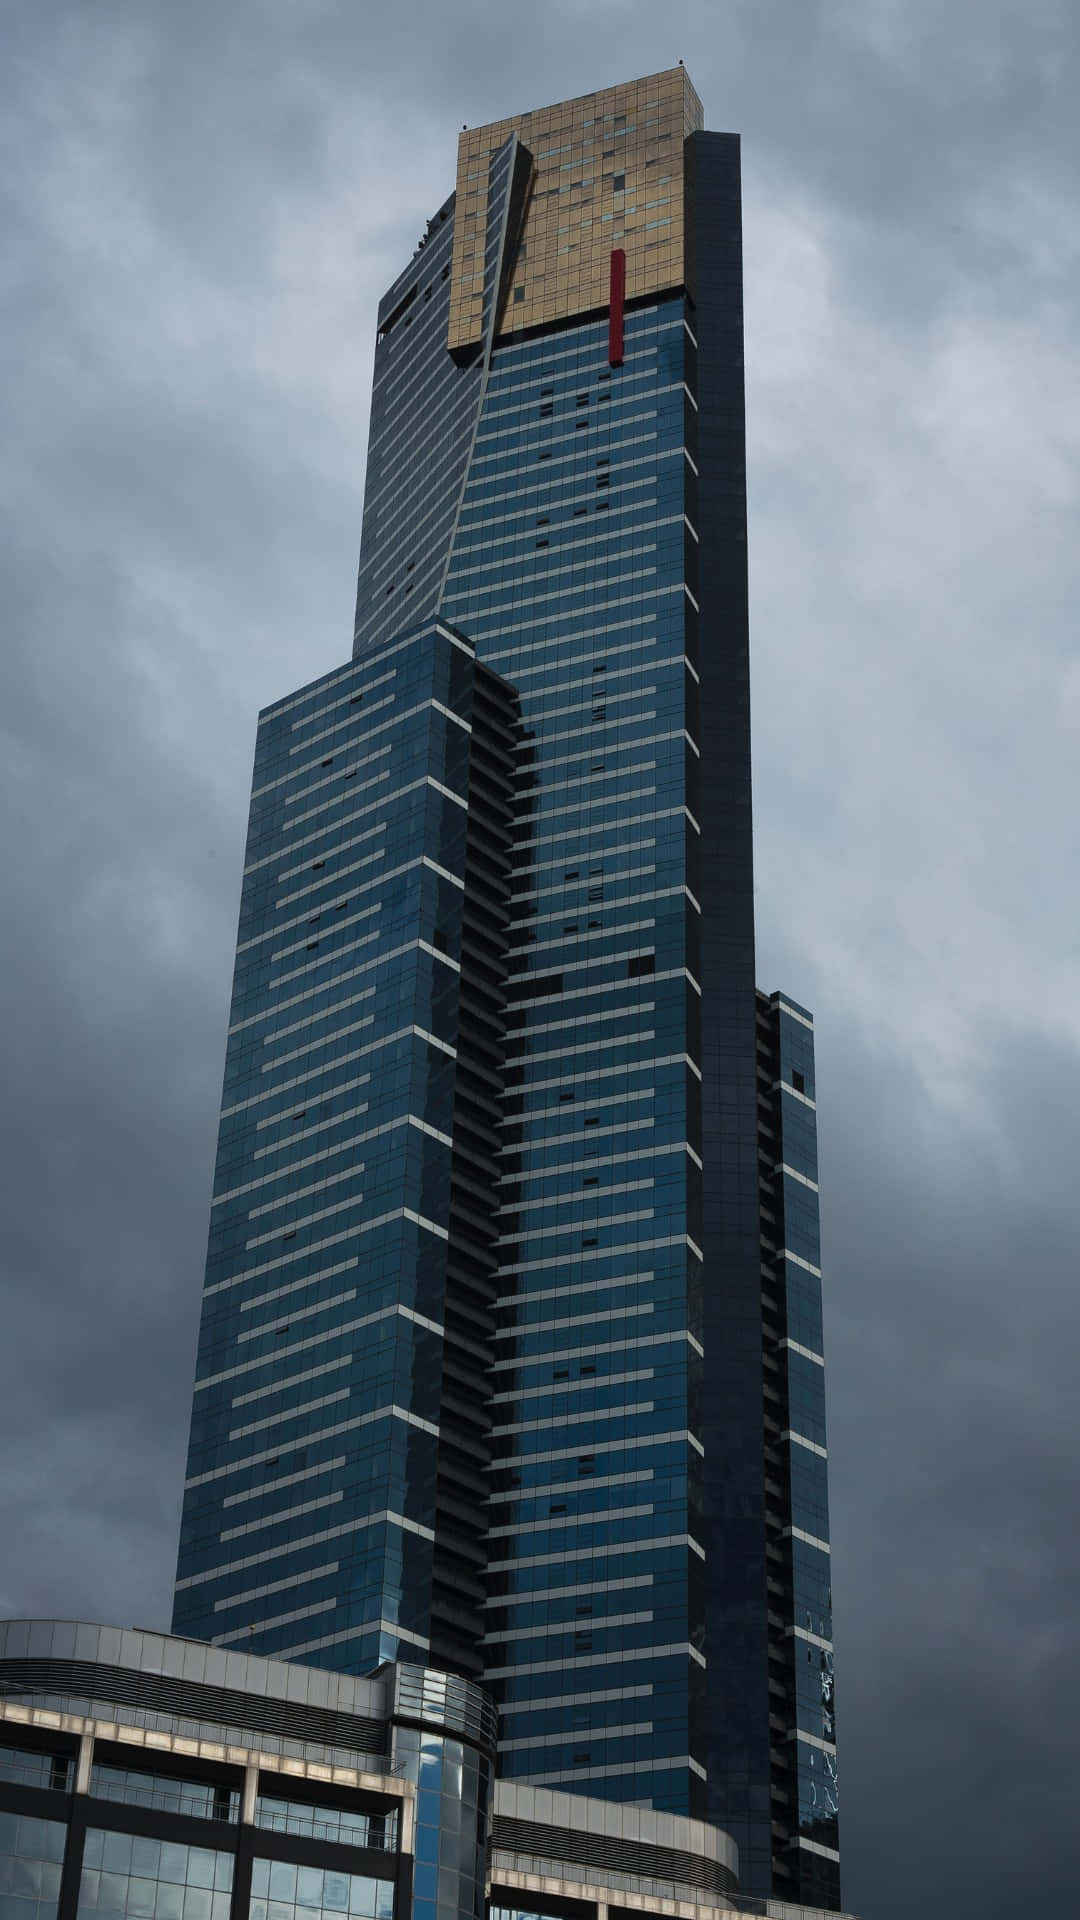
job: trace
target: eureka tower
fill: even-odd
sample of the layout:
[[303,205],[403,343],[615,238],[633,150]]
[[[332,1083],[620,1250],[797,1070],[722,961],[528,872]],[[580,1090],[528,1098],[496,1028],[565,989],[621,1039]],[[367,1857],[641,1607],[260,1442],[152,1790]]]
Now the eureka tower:
[[265,710],[258,731],[174,1614],[175,1632],[359,1675],[398,1657],[480,1679],[498,1702],[502,1776],[712,1820],[738,1840],[743,1888],[806,1904],[840,1906],[812,1024],[805,1008],[755,989],[750,754],[739,141],[703,131],[699,99],[682,67],[461,134],[456,185],[380,305],[353,658]]

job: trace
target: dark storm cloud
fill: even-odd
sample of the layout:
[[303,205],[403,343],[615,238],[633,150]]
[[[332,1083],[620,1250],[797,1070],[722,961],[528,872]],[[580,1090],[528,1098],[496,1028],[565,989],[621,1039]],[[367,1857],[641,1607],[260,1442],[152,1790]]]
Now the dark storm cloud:
[[1076,780],[1080,709],[1073,612],[1078,597],[1077,24],[1066,5],[828,0],[716,6],[420,4],[391,10],[316,0],[23,5],[5,15],[0,184],[3,206],[3,706],[5,1340],[0,1358],[0,1609],[166,1622],[255,710],[348,653],[375,302],[451,182],[457,127],[686,59],[712,124],[744,133],[760,974],[818,1012],[847,1900],[873,1920],[1068,1909],[1066,1838],[1077,1793],[1075,1286],[1078,1035]]

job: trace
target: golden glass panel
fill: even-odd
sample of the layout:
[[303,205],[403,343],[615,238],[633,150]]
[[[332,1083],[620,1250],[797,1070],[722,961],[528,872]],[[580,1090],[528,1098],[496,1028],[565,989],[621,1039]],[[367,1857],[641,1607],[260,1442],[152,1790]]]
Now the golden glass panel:
[[[525,298],[509,298],[500,324],[503,335],[607,307],[611,248],[621,244],[627,253],[627,298],[672,290],[683,282],[683,138],[703,125],[703,108],[684,68],[678,68],[464,132],[459,137],[456,210],[448,346],[461,349],[480,342],[480,306],[472,297],[477,255],[482,262],[486,221],[486,176],[490,157],[514,131],[533,155],[534,169],[519,252],[511,282]],[[624,188],[616,196],[614,176],[624,175]],[[660,235],[665,245],[650,245]]]

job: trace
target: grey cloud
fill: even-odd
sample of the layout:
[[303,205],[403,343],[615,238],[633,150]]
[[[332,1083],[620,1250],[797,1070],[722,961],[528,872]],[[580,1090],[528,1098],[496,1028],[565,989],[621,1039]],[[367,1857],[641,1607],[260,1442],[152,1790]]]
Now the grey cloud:
[[348,654],[375,302],[451,183],[457,127],[686,58],[711,122],[744,136],[760,974],[818,1012],[847,1900],[871,1920],[1066,1909],[1073,1894],[1064,1841],[1077,1793],[1075,1286],[1077,1111],[1076,755],[1080,731],[1075,523],[1080,462],[1075,11],[1060,3],[777,0],[776,5],[433,5],[383,10],[325,1],[38,4],[8,9],[0,179],[7,243],[0,311],[8,388],[0,447],[5,680],[0,720],[6,924],[2,1138],[6,1325],[0,1357],[0,1607],[154,1623],[167,1619],[250,756],[257,707]]

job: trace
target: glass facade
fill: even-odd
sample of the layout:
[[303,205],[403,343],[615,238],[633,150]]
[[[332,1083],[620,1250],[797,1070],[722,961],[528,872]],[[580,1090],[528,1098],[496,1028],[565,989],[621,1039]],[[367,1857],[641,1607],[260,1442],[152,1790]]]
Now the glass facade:
[[486,1759],[463,1741],[418,1728],[397,1728],[394,1747],[395,1759],[417,1788],[413,1909],[416,1920],[456,1920],[459,1914],[481,1920],[484,1912],[487,1821],[490,1791],[490,1766]]
[[359,1673],[398,1653],[430,1650],[437,1480],[443,1415],[447,1274],[468,836],[466,819],[477,677],[471,648],[446,626],[433,622],[307,687],[262,715],[258,735],[174,1615],[176,1632]]
[[496,1722],[493,1705],[480,1690],[458,1676],[388,1663],[369,1677],[352,1677],[141,1631],[97,1628],[81,1623],[0,1622],[0,1885],[4,1920],[38,1920],[26,1903],[50,1906],[39,1920],[77,1920],[86,1913],[143,1920],[304,1920],[304,1914],[349,1915],[361,1920],[407,1920],[414,1898],[433,1920],[483,1920]]
[[257,1825],[281,1832],[305,1835],[366,1848],[394,1850],[398,1844],[398,1821],[395,1813],[374,1813],[285,1798],[274,1795],[260,1794],[256,1802],[255,1820]]
[[63,1823],[0,1809],[0,1915],[3,1920],[57,1920],[66,1831]]
[[[709,1374],[705,1427],[708,1525],[707,1646],[709,1665],[709,1814],[738,1842],[742,1884],[758,1893],[770,1889],[786,1812],[774,1791],[769,1656],[761,1252],[760,1245],[747,579],[739,142],[731,136],[702,133],[687,142],[688,270],[695,292],[699,449],[701,735],[705,762],[701,822],[708,855],[702,867],[702,987],[703,1157],[706,1169],[703,1248],[707,1278],[705,1340]],[[797,1885],[776,1889],[797,1898]]]
[[[593,96],[463,147],[468,220],[447,200],[380,306],[353,662],[270,708],[260,720],[174,1621],[176,1631],[360,1674],[401,1655],[482,1679],[499,1704],[501,1777],[712,1821],[737,1839],[747,1891],[838,1904],[816,1195],[810,1096],[761,1087],[764,1053],[813,1086],[800,1010],[760,1013],[754,971],[739,141],[703,132],[684,76],[621,97]],[[607,311],[570,300],[616,250],[629,251],[629,302],[616,352]],[[418,1852],[417,1899],[440,1904],[440,1873],[468,1869]],[[553,312],[526,326],[512,303],[540,283]]]
[[[356,632],[357,648],[371,646],[436,613],[482,388],[482,365],[478,359],[463,370],[446,352],[446,312],[454,230],[452,198],[432,219],[416,256],[380,302],[368,446],[364,522],[358,576]],[[403,451],[397,425],[405,417],[413,425],[412,446],[406,454],[423,472],[424,485],[403,484]]]
[[814,1036],[810,1013],[783,995],[759,996],[758,1025],[760,1099],[763,1111],[761,1167],[765,1383],[767,1396],[767,1511],[770,1588],[779,1600],[770,1643],[770,1672],[776,1695],[782,1690],[787,1738],[773,1760],[795,1809],[783,1862],[807,1903],[839,1906],[836,1739],[822,1320]]
[[698,742],[689,728],[697,670],[688,650],[687,505],[688,325],[683,301],[673,299],[628,315],[624,366],[610,369],[606,322],[496,349],[446,585],[446,605],[485,659],[519,688],[522,721],[503,1102],[499,1288],[491,1403],[493,1419],[485,1680],[501,1704],[503,1775],[688,1812],[704,1812],[701,1382],[701,1210],[697,846]]
[[[513,682],[521,701],[500,1126],[483,1676],[502,1706],[502,1774],[699,1814],[705,1811],[700,1015],[700,750],[698,718],[695,339],[685,296],[650,302],[627,316],[623,365],[609,365],[606,319],[523,340],[490,337],[458,382],[480,392],[439,604],[488,665]],[[424,502],[428,416],[441,423],[431,447],[449,445],[448,358],[430,344],[445,339],[449,287],[438,250],[422,253],[393,291],[398,318],[380,332],[374,390],[397,397],[392,421],[380,411],[376,455],[368,470],[356,657],[395,619],[395,591],[371,598],[375,576],[433,578],[425,550],[386,532],[391,502]],[[498,297],[511,147],[493,151],[486,184],[485,317]],[[444,209],[433,246],[446,250]]]
[[258,1857],[252,1863],[249,1920],[309,1920],[309,1916],[351,1916],[353,1920],[393,1920],[394,1881]]
[[78,1914],[130,1920],[230,1920],[234,1855],[203,1847],[90,1827],[85,1834]]
[[239,1813],[239,1792],[223,1786],[142,1771],[98,1764],[92,1769],[90,1791],[94,1797],[147,1807],[160,1807],[202,1818],[236,1821]]
[[0,1782],[61,1790],[66,1790],[70,1773],[70,1760],[63,1754],[38,1751],[29,1751],[0,1743]]
[[[763,1912],[765,1903],[739,1893],[737,1851],[729,1836],[704,1821],[495,1777],[497,1715],[488,1694],[458,1675],[409,1664],[385,1664],[370,1676],[348,1676],[150,1633],[47,1621],[0,1622],[0,1744],[9,1755],[69,1764],[68,1785],[0,1778],[0,1890],[5,1920],[29,1920],[28,1904],[49,1908],[48,1920],[73,1920],[90,1913],[144,1920],[304,1920],[304,1915],[382,1920],[479,1920],[520,1912],[603,1920],[612,1908],[646,1910],[657,1920],[695,1913]],[[74,1706],[80,1687],[95,1704],[89,1713]],[[803,1908],[785,1907],[792,1920],[814,1920]],[[69,1702],[59,1728],[56,1700]]]
[[401,1665],[395,1675],[393,1761],[416,1788],[415,1859],[413,1873],[413,1908],[418,1920],[458,1920],[459,1916],[483,1920],[493,1777],[492,1761],[496,1723],[490,1705],[479,1692],[452,1675]]
[[[65,1798],[59,1801],[64,1817],[54,1820],[0,1806],[0,1912],[5,1920],[182,1920],[303,1920],[312,1914],[352,1916],[354,1920],[394,1920],[399,1828],[394,1813],[323,1808],[325,1830],[318,1838],[332,1840],[333,1865],[323,1859],[276,1858],[260,1847],[253,1829],[238,1832],[228,1849],[205,1844],[202,1838],[222,1816],[218,1800],[230,1801],[230,1787],[208,1785],[203,1805],[189,1798],[179,1819],[165,1792],[151,1799],[123,1795],[128,1805],[154,1809],[139,1831],[96,1824],[92,1813],[108,1784],[104,1768],[93,1768],[89,1800]],[[385,1876],[352,1868],[356,1849],[368,1849],[373,1831],[389,1853]],[[171,1776],[145,1773],[132,1777],[168,1788]],[[475,1909],[470,1905],[452,1920],[469,1920]],[[312,1833],[297,1819],[287,1831]]]

